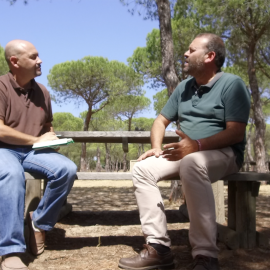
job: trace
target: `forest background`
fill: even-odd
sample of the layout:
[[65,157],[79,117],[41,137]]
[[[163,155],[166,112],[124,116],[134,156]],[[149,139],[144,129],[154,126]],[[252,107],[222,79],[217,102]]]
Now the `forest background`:
[[[46,46],[41,50],[50,53],[43,59],[46,63],[48,57],[59,60],[49,67],[45,84],[51,93],[55,111],[53,124],[56,131],[97,131],[150,130],[155,116],[159,114],[173,89],[169,87],[163,72],[164,58],[162,43],[162,24],[160,12],[163,2],[169,2],[170,8],[173,48],[173,63],[177,82],[184,80],[186,75],[182,72],[184,61],[184,54],[193,38],[201,32],[211,32],[222,36],[226,43],[227,59],[223,70],[240,76],[245,82],[252,95],[252,106],[247,133],[246,161],[260,161],[263,152],[263,163],[269,161],[270,151],[270,127],[266,123],[270,114],[269,94],[270,78],[270,24],[269,6],[266,1],[223,0],[222,6],[218,0],[204,1],[166,1],[156,0],[130,1],[126,0],[116,1],[107,0],[97,1],[50,1],[49,6],[42,1],[19,1],[2,0],[0,4],[1,10],[5,9],[6,22],[13,20],[10,24],[4,24],[7,32],[6,39],[0,37],[0,44],[4,46],[11,39],[19,38],[32,41],[36,35],[45,38]],[[73,160],[81,170],[112,171],[127,170],[128,160],[136,159],[142,152],[150,148],[150,145],[130,145],[128,155],[123,152],[120,144],[98,144],[73,144],[59,151]],[[136,37],[135,31],[143,32],[147,29],[144,46],[136,43],[136,38],[132,40],[133,50],[126,60],[121,57],[108,60],[106,56],[109,47],[114,46],[120,56],[125,53],[125,44],[129,38],[124,33],[131,33],[130,39]],[[91,43],[98,43],[101,38],[104,55],[100,50],[99,56],[92,56]],[[6,73],[8,69],[5,63],[3,47],[0,47],[0,74]],[[63,40],[61,46],[55,50],[55,40],[50,37],[54,31]],[[69,55],[72,50],[86,53],[80,58],[71,59]],[[118,26],[114,26],[113,20],[118,21],[119,9],[125,17]],[[88,42],[88,51],[82,44],[86,35],[90,35],[92,41]],[[29,23],[20,25],[21,19],[31,19]],[[121,32],[124,23],[129,28],[129,32]],[[99,11],[99,18],[89,22]],[[39,19],[46,20],[44,25],[39,23]],[[96,30],[88,34],[90,28]],[[79,110],[78,116],[73,112]],[[39,50],[39,46],[33,41]]]

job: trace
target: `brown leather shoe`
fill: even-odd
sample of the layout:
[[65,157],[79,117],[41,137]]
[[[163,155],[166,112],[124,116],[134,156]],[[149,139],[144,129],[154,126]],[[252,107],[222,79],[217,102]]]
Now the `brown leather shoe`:
[[142,270],[157,269],[161,270],[166,269],[174,269],[173,256],[170,250],[167,254],[159,254],[152,246],[145,244],[144,245],[143,244],[144,248],[137,256],[129,258],[124,258],[120,259],[119,264],[118,266],[121,268],[131,270]]
[[29,248],[32,254],[36,256],[39,255],[44,252],[45,242],[45,231],[41,231],[41,232],[34,231],[32,224],[32,218],[33,212],[30,212],[27,217],[27,223],[29,230]]
[[9,254],[2,257],[2,262],[0,266],[0,269],[3,270],[29,270],[29,269],[21,260],[16,254]]

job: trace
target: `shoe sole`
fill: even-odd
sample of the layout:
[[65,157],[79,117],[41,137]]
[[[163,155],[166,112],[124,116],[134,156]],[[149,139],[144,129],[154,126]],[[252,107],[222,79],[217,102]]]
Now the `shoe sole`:
[[134,268],[127,266],[123,265],[119,263],[119,265],[118,266],[123,269],[130,270],[149,270],[153,269],[164,270],[170,270],[174,269],[174,263],[160,266],[160,265],[153,266],[143,267],[138,268]]

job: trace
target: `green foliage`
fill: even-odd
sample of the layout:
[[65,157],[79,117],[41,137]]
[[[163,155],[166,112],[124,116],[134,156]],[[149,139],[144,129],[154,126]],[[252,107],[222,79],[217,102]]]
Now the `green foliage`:
[[[126,129],[124,122],[119,119],[115,119],[113,115],[104,108],[104,110],[101,110],[94,114],[89,124],[89,131],[117,131]],[[87,143],[87,148],[86,152],[87,154],[86,158],[90,169],[95,169],[96,163],[97,147],[99,147],[101,154],[100,162],[102,167],[105,168],[106,158],[106,151],[104,142],[99,144]],[[122,163],[123,155],[122,144],[109,144],[108,142],[107,146],[109,150],[111,164],[115,164],[117,160]],[[80,118],[84,121],[88,111],[85,111],[80,114]]]
[[138,130],[145,131],[150,131],[152,127],[153,123],[155,119],[154,118],[150,118],[141,117],[137,118],[133,118],[132,123],[132,130],[136,130],[136,127]]
[[122,120],[126,120],[128,125],[128,130],[131,130],[131,127],[132,119],[136,114],[145,110],[148,109],[151,103],[150,99],[144,96],[144,92],[143,95],[130,95],[120,96],[113,101],[110,105],[106,107],[107,112],[115,117],[117,117]]
[[54,91],[57,98],[57,102],[61,103],[69,99],[75,100],[79,103],[83,100],[94,109],[102,102],[108,101],[108,98],[113,96],[127,93],[129,91],[134,91],[138,90],[141,83],[137,75],[129,68],[125,64],[115,61],[109,62],[106,58],[100,57],[95,57],[87,56],[80,60],[76,61],[67,61],[67,62],[55,65],[50,71],[48,78],[49,85]]
[[6,74],[9,70],[7,63],[5,59],[4,52],[4,48],[0,46],[0,75],[2,75]]
[[[269,52],[269,42],[270,32],[269,28],[270,16],[270,8],[268,0],[255,0],[251,1],[245,0],[224,0],[220,1],[216,0],[202,1],[204,0],[197,0],[195,5],[198,15],[201,19],[202,23],[208,27],[212,32],[222,36],[227,40],[227,47],[229,64],[234,63],[240,64],[247,60],[247,50],[255,49],[256,53],[256,58],[264,62],[261,52]],[[265,53],[269,61],[269,54]]]
[[146,47],[138,47],[133,53],[132,57],[128,58],[128,63],[134,70],[142,75],[144,79],[145,83],[151,82],[151,88],[158,88],[165,85],[164,80],[162,76],[162,60],[160,42],[160,34],[158,29],[153,29],[152,32],[147,35],[146,42]]
[[[110,89],[116,82],[108,60],[104,58],[100,57],[84,57],[83,59],[76,61],[70,61],[63,63],[55,65],[50,71],[48,78],[49,86],[54,90],[56,94],[59,99],[57,101],[61,103],[62,102],[68,99],[75,99],[80,103],[81,99],[85,100],[87,104],[92,105],[89,103],[93,102],[93,106],[94,106],[108,97]],[[113,81],[112,86],[111,81]]]
[[[101,110],[96,113],[95,114],[92,118],[89,124],[89,131],[113,131],[126,130],[125,127],[125,123],[119,119],[116,119],[110,112],[110,111],[105,108],[103,109],[105,110]],[[80,114],[80,119],[84,120],[87,114],[87,111],[85,111]]]
[[54,113],[53,118],[53,126],[55,131],[81,131],[83,128],[83,120],[80,118],[74,116],[70,113],[58,112],[59,113]]
[[[267,161],[270,161],[270,125],[268,124],[266,124],[266,129],[265,140],[264,144],[265,144],[266,153]],[[254,138],[254,135],[253,136]]]
[[[266,161],[270,161],[270,124],[266,124],[266,130],[264,144],[266,152]],[[251,155],[254,157],[255,157],[254,149],[255,133],[255,128],[253,124],[252,124],[251,139]],[[246,130],[247,132],[249,129],[251,124],[248,124]],[[247,152],[247,151],[248,150],[244,151]],[[252,158],[254,159],[256,158]]]
[[118,96],[128,94],[139,94],[141,90],[142,81],[139,75],[132,69],[124,64],[117,61],[108,61],[108,59],[101,57],[95,57],[87,56],[80,60],[67,62],[55,65],[50,71],[48,78],[48,82],[51,88],[54,90],[56,102],[62,103],[71,100],[78,105],[82,102],[86,102],[88,106],[88,110],[84,120],[84,130],[88,130],[90,121],[93,114],[97,113]]
[[159,115],[161,111],[167,102],[169,98],[167,89],[163,89],[163,90],[158,92],[157,94],[153,96],[154,102],[154,109],[156,113],[156,115]]
[[[83,127],[83,120],[74,116],[70,113],[65,113],[59,112],[61,113],[54,113],[53,118],[53,126],[55,131],[81,131]],[[69,145],[65,147],[60,147],[60,148],[59,152],[64,155],[70,159],[78,166],[79,166],[80,160],[81,148],[81,144],[79,143],[75,143]]]
[[231,73],[236,75],[240,77],[244,81],[247,86],[249,85],[249,80],[248,75],[246,71],[247,70],[247,66],[246,62],[244,62],[236,65],[228,66],[224,68],[223,69],[224,72]]

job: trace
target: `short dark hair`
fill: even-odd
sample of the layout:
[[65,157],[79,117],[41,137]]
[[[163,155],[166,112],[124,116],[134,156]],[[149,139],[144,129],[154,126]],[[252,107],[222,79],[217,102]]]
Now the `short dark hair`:
[[215,63],[219,71],[223,65],[225,60],[226,52],[225,45],[222,39],[218,36],[214,34],[210,33],[201,33],[196,36],[196,38],[201,37],[206,37],[208,40],[208,42],[206,46],[208,50],[208,52],[213,51],[214,51],[216,55],[215,58]]

